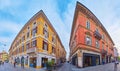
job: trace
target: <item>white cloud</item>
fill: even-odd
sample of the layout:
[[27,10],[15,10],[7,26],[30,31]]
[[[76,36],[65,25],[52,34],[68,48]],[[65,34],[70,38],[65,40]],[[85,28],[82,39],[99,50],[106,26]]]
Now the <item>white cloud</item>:
[[0,32],[3,33],[6,31],[13,33],[15,33],[19,31],[23,25],[23,24],[18,23],[6,20],[7,21],[0,21],[0,27],[1,25]]
[[[1,34],[0,32],[0,43],[1,43],[3,43],[1,44],[0,45],[0,47],[3,47],[1,48],[0,49],[0,51],[2,51],[4,47],[4,50],[8,51],[12,42],[22,27],[24,25],[22,24],[11,21],[5,20],[6,21],[3,20],[1,21],[0,22],[0,28],[1,26],[0,30]],[[3,46],[3,44],[5,44],[7,45],[5,46]],[[3,34],[6,33],[7,33],[7,34]],[[8,33],[9,33],[10,34],[8,34]]]

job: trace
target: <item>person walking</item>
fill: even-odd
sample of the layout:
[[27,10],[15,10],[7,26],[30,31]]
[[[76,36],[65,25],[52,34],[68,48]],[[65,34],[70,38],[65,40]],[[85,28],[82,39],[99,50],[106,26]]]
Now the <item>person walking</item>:
[[16,59],[14,62],[14,69],[16,66]]
[[24,59],[22,57],[21,62],[21,67],[24,68]]

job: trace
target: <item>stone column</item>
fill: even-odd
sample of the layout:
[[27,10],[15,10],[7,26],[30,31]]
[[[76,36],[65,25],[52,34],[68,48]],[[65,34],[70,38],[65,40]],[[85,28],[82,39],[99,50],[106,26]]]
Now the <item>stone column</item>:
[[36,69],[37,68],[41,68],[42,67],[41,58],[38,54],[37,57]]
[[28,58],[28,67],[30,67],[30,55]]

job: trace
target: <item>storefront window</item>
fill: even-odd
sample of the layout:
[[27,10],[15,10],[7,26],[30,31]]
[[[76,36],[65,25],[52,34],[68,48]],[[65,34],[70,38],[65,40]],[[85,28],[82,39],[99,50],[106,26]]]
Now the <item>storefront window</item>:
[[16,60],[17,64],[20,64],[20,60],[18,56]]
[[25,59],[25,64],[28,65],[28,58]]
[[99,65],[99,59],[100,58],[96,57],[96,65]]

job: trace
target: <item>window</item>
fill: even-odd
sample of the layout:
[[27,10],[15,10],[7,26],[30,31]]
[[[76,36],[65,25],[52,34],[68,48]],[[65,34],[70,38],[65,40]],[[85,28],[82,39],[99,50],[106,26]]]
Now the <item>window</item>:
[[17,54],[20,53],[19,47],[17,50]]
[[22,52],[24,52],[24,43],[22,46]]
[[32,47],[36,47],[37,45],[37,40],[33,40],[35,41],[32,41]]
[[31,27],[28,27],[28,31],[30,28]]
[[27,32],[27,38],[29,38],[29,32]]
[[25,39],[25,36],[22,37],[22,43]]
[[44,50],[48,50],[48,43],[44,41],[43,42],[43,48]]
[[91,42],[91,37],[87,36],[86,37],[86,43],[87,45],[91,45],[92,41]]
[[88,20],[86,23],[86,28],[89,29],[90,29],[90,22]]
[[33,26],[36,26],[36,22],[35,23],[34,21]]
[[20,38],[20,42],[21,44],[21,40]]
[[34,28],[33,28],[32,32],[32,36],[35,36],[37,32],[37,27],[36,27]]
[[55,53],[55,49],[52,45],[52,53]]
[[98,28],[96,28],[96,32],[99,32]]
[[102,49],[104,49],[104,44],[102,44]]
[[106,47],[107,53],[108,51],[108,47]]
[[43,33],[46,39],[47,38],[49,37],[48,28],[46,24],[45,25],[43,29]]
[[102,38],[104,41],[104,35],[103,33]]
[[108,38],[106,38],[106,41],[108,45]]
[[27,43],[26,45],[26,49],[29,49],[30,47],[30,43]]
[[99,41],[97,39],[95,43],[97,48],[99,48]]
[[55,36],[53,34],[52,38],[52,42],[55,43]]

